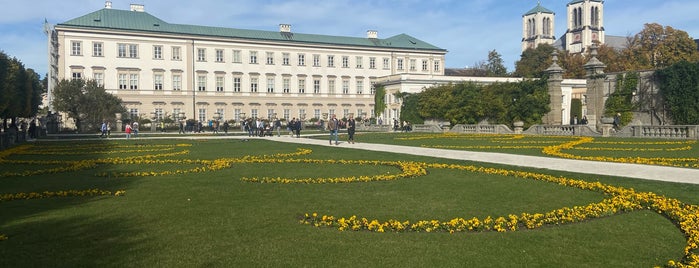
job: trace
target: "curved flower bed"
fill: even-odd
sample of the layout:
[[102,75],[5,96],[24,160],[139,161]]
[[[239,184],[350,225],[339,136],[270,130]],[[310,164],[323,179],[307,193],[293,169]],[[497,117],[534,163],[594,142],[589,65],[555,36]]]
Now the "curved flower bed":
[[[637,192],[631,189],[543,174],[513,170],[466,165],[395,161],[361,160],[326,160],[299,158],[313,153],[308,149],[299,149],[295,152],[255,156],[250,155],[236,158],[223,158],[208,160],[172,158],[188,154],[189,150],[175,150],[188,144],[158,146],[124,147],[117,150],[139,153],[149,152],[153,153],[131,157],[112,157],[90,160],[62,161],[10,160],[6,157],[15,154],[41,154],[29,146],[20,146],[0,153],[0,163],[54,165],[58,166],[38,170],[0,173],[0,177],[37,175],[88,169],[103,164],[121,165],[126,164],[151,165],[176,164],[197,165],[197,167],[180,170],[98,173],[97,176],[120,177],[140,177],[173,175],[200,172],[211,172],[231,168],[234,164],[279,163],[358,165],[377,165],[394,166],[401,171],[396,174],[379,174],[367,176],[357,176],[314,178],[266,177],[242,177],[242,181],[254,183],[304,183],[308,184],[329,183],[351,183],[395,180],[426,175],[429,169],[448,169],[551,182],[563,186],[603,193],[607,197],[599,202],[538,212],[523,212],[504,215],[494,215],[483,218],[467,218],[457,217],[445,220],[431,219],[404,220],[392,219],[385,220],[371,219],[354,215],[343,217],[306,213],[300,218],[300,223],[318,227],[331,227],[343,231],[406,232],[508,232],[581,222],[637,210],[652,210],[669,219],[680,229],[687,239],[682,260],[668,260],[667,267],[699,267],[699,206],[686,204],[678,200],[647,192]],[[0,202],[23,199],[44,198],[67,196],[124,195],[123,189],[115,192],[94,189],[80,191],[76,190],[53,192],[0,194]],[[592,142],[593,138],[585,137],[561,144],[543,147],[547,154],[574,158],[561,151],[586,143]],[[76,150],[53,149],[44,152],[48,154],[59,155],[62,151],[68,153]],[[520,139],[515,137],[501,137],[502,141]],[[621,161],[613,158],[595,159],[605,161]],[[0,235],[0,240],[7,239],[5,235]],[[155,153],[160,151],[176,151],[165,153]]]

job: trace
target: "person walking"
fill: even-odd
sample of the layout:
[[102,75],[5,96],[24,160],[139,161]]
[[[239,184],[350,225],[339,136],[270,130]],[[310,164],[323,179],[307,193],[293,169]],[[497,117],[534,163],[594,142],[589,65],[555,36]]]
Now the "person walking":
[[300,138],[300,134],[302,126],[302,120],[298,119],[295,124],[296,136],[298,138]]
[[281,121],[278,117],[276,120],[275,118],[274,125],[275,130],[276,128],[277,136],[280,137],[280,133],[282,125],[281,126]]
[[328,130],[330,131],[329,142],[331,146],[333,141],[333,136],[334,136],[335,144],[336,145],[338,145],[338,131],[340,127],[340,123],[335,114],[333,114],[331,118],[328,122]]
[[104,120],[101,126],[101,133],[100,138],[101,138],[107,135],[107,122],[105,121]]
[[353,116],[350,116],[350,117],[347,123],[348,139],[348,143],[354,144],[355,143],[354,138],[354,136],[356,128],[356,122]]
[[133,135],[135,138],[138,137],[139,129],[139,123],[136,121],[134,121],[132,127],[132,131]]
[[130,139],[132,131],[132,126],[130,123],[128,125],[127,123],[125,127],[126,139]]

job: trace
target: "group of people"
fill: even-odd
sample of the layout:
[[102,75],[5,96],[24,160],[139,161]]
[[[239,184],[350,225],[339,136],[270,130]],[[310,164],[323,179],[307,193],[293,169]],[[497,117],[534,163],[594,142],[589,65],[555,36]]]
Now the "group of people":
[[330,137],[329,142],[331,146],[333,143],[333,137],[334,139],[334,144],[337,145],[339,144],[339,130],[344,127],[348,128],[347,129],[348,135],[348,143],[354,144],[355,142],[354,136],[356,129],[356,120],[352,116],[348,119],[346,123],[340,120],[333,114],[327,125],[330,132]]
[[584,125],[588,124],[588,120],[586,116],[583,116],[582,119],[578,119],[578,116],[576,115],[574,115],[574,117],[570,119],[570,125]]

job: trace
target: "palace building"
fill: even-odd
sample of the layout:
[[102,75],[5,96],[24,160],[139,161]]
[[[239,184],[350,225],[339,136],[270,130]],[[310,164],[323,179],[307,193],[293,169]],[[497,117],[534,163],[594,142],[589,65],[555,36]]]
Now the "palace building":
[[[146,12],[143,5],[132,4],[129,11],[114,9],[108,0],[103,9],[58,24],[47,30],[49,37],[49,103],[52,86],[60,79],[94,79],[110,93],[121,98],[132,119],[136,117],[208,120],[217,119],[238,121],[244,118],[284,118],[321,119],[330,114],[346,117],[352,114],[358,117],[374,117],[374,85],[380,80],[402,74],[436,77],[444,76],[444,64],[447,51],[406,34],[380,38],[377,31],[369,30],[365,37],[332,36],[293,32],[290,24],[280,24],[278,31],[266,31],[178,24],[166,22]],[[399,117],[399,109],[380,111],[384,120]]]

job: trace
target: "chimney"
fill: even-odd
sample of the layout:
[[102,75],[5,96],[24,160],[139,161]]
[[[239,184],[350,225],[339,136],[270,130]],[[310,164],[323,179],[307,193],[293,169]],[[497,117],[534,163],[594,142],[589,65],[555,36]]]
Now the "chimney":
[[378,31],[374,30],[368,30],[367,33],[367,38],[373,39],[377,39],[378,37]]
[[291,32],[291,25],[289,24],[279,24],[279,28],[280,30],[278,31],[285,33],[283,32],[287,33]]
[[143,12],[145,11],[144,6],[145,5],[139,4],[131,4],[130,6],[130,10],[133,11],[139,12]]
[[111,9],[112,7],[112,2],[110,1],[106,1],[105,4],[105,8],[107,9]]

